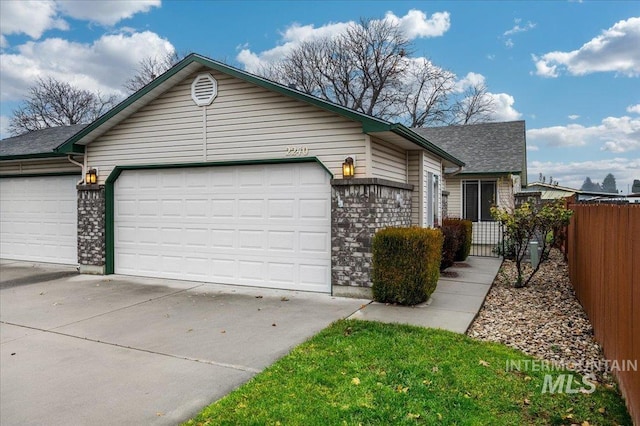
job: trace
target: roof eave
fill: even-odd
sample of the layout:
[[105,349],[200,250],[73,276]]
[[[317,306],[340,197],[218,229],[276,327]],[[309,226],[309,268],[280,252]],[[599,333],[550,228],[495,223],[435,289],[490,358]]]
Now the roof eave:
[[50,153],[36,153],[30,154],[8,155],[0,156],[0,161],[20,160],[29,159],[35,159],[58,158],[67,156],[65,153],[52,152]]

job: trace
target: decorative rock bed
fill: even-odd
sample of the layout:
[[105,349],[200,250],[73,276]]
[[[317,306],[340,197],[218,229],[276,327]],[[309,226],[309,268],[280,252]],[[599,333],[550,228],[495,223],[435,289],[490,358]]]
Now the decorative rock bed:
[[548,261],[543,265],[527,287],[518,289],[512,286],[517,276],[514,261],[505,260],[477,317],[466,332],[470,337],[487,341],[499,342],[546,361],[553,365],[569,366],[580,374],[592,373],[600,383],[611,383],[612,378],[607,369],[602,350],[598,343],[594,340],[592,327],[582,307],[576,298],[574,291],[569,279],[567,265],[560,251],[553,250]]

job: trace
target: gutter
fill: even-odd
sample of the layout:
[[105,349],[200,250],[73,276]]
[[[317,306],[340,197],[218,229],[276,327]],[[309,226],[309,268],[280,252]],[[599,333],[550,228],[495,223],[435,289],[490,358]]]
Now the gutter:
[[464,166],[459,166],[457,170],[454,171],[449,173],[445,173],[444,176],[446,178],[450,178],[457,175],[463,171],[464,170]]

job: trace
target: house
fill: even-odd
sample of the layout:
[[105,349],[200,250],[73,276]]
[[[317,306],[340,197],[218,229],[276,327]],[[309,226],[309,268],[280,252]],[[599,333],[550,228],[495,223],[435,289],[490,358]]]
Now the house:
[[412,129],[442,149],[465,162],[464,168],[446,169],[444,176],[447,199],[447,216],[468,219],[474,222],[473,233],[473,244],[491,246],[497,243],[501,237],[499,226],[491,217],[490,210],[492,205],[507,208],[514,207],[514,194],[527,184],[525,121],[513,121]]
[[543,201],[550,201],[558,199],[561,199],[575,195],[577,201],[586,201],[619,197],[619,194],[602,191],[585,191],[544,182],[534,182],[522,189],[522,193],[518,196],[523,196],[529,193],[540,193],[539,197]]
[[49,262],[69,264],[77,264],[77,197],[76,184],[82,181],[82,170],[80,166],[70,162],[65,153],[57,153],[53,150],[85,126],[75,125],[40,130],[9,138],[0,141],[0,257],[40,262]]
[[[441,219],[442,170],[464,167],[464,162],[403,125],[388,122],[325,101],[193,53],[156,79],[54,149],[57,160],[74,160],[38,176],[48,183],[49,174],[69,170],[90,177],[77,186],[77,259],[81,273],[113,273],[331,293],[338,295],[370,295],[371,243],[375,231],[386,226],[432,225]],[[19,190],[35,172],[29,171],[16,159],[1,157],[0,181],[11,180]]]

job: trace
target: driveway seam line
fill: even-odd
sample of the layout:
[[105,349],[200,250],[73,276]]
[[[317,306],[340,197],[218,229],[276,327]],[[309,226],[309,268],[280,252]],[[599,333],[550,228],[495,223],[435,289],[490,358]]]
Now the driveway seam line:
[[123,345],[115,343],[84,337],[77,336],[57,331],[41,329],[40,328],[17,324],[5,321],[0,321],[0,323],[39,331],[45,333],[49,333],[62,336],[111,346],[157,355],[164,356],[176,359],[180,359],[200,363],[212,365],[247,372],[258,373],[262,370],[255,369],[251,367],[220,362],[200,359],[184,356],[176,355]]

